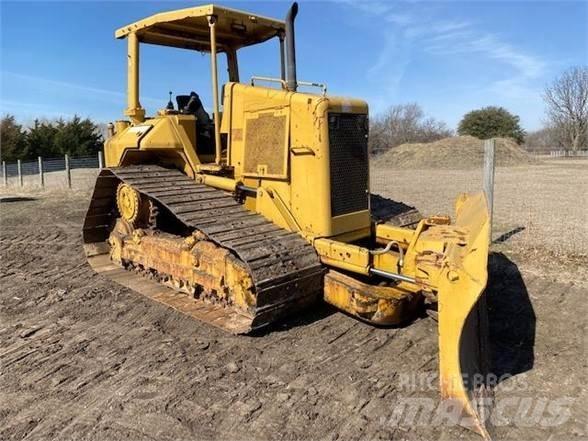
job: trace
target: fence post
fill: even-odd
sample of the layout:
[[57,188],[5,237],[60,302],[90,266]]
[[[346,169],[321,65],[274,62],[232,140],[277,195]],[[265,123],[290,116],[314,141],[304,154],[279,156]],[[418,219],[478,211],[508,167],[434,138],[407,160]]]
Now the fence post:
[[2,161],[3,179],[4,186],[7,187],[8,185],[8,181],[7,170],[6,161]]
[[19,158],[17,161],[17,171],[19,183],[20,186],[23,187],[23,179],[22,170],[21,161]]
[[41,156],[39,156],[38,159],[39,180],[39,183],[41,187],[44,187],[45,183],[44,179],[43,160]]
[[488,204],[489,216],[489,227],[490,243],[492,240],[493,210],[494,192],[495,162],[495,139],[488,139],[484,141],[484,192],[485,192]]
[[102,170],[103,166],[103,153],[100,149],[100,151],[98,151],[98,166],[99,170]]
[[69,155],[66,154],[65,156],[65,160],[66,176],[67,180],[68,188],[72,188],[71,176],[71,172],[70,165]]

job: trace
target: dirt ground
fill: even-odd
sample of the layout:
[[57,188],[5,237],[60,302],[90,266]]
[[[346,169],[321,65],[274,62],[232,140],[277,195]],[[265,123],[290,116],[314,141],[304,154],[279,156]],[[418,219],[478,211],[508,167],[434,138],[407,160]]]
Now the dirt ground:
[[[481,168],[484,161],[484,145],[483,141],[472,136],[453,136],[435,141],[426,143],[404,143],[373,157],[372,164],[382,167],[391,167],[399,169],[413,168],[462,170],[468,168]],[[525,151],[511,139],[505,138],[495,138],[495,153],[496,165],[501,167],[526,166],[537,162],[536,158]]]
[[[377,329],[322,305],[259,336],[235,337],[182,316],[93,273],[84,260],[79,232],[89,196],[86,190],[19,191],[12,187],[0,193],[31,197],[0,204],[0,440],[83,439],[181,440],[295,440],[378,439],[382,440],[481,439],[476,435],[459,427],[395,423],[394,414],[399,402],[408,397],[438,401],[438,387],[406,387],[406,376],[434,375],[437,369],[437,324],[426,316],[403,328]],[[525,229],[493,246],[487,295],[490,316],[491,364],[494,373],[514,375],[497,386],[495,394],[505,420],[495,428],[495,439],[546,440],[586,439],[586,330],[587,260],[586,165],[565,162],[525,169],[498,169],[497,176],[496,238],[520,226]],[[380,192],[416,206],[426,214],[447,210],[455,193],[477,187],[474,172],[429,171],[425,172],[373,170],[374,188]],[[542,409],[563,416],[559,421],[539,423],[529,415]],[[563,415],[551,404],[566,398]]]
[[[536,252],[538,259],[541,255],[550,256],[552,266],[567,265],[566,259],[588,259],[588,160],[575,160],[545,160],[540,164],[521,167],[497,167],[495,174],[494,213],[494,241],[502,242],[501,236],[511,234],[504,243],[510,251]],[[483,187],[481,169],[455,170],[399,169],[378,167],[371,170],[372,190],[392,198],[414,205],[425,215],[452,214],[455,197],[459,193],[480,191]]]

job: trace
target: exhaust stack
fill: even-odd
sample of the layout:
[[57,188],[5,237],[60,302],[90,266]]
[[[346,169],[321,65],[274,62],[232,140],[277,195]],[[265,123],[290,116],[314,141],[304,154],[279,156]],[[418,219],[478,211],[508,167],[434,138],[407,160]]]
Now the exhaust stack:
[[286,26],[287,66],[287,90],[295,92],[297,89],[296,65],[295,46],[295,40],[294,21],[298,11],[298,6],[297,2],[294,2],[288,12],[285,21]]

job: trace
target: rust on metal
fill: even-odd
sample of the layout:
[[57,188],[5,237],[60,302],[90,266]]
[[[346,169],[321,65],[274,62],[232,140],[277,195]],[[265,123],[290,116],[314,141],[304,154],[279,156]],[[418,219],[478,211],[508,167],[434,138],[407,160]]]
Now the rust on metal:
[[[113,262],[131,271],[131,275],[138,278],[149,277],[184,293],[185,298],[188,302],[220,305],[227,310],[227,317],[239,316],[239,322],[248,321],[247,327],[226,323],[219,319],[212,323],[234,332],[247,332],[267,325],[316,300],[322,291],[324,270],[313,247],[297,234],[284,231],[260,215],[250,212],[240,205],[230,194],[195,182],[178,171],[155,166],[134,166],[121,168],[103,169],[100,173],[84,226],[83,233],[86,252],[89,258],[109,254]],[[151,223],[137,225],[138,216],[132,223],[121,217],[117,205],[117,189],[126,184],[138,193],[138,212],[151,213]],[[174,231],[164,231],[152,227],[153,210],[149,204],[154,204],[158,209],[155,214],[166,217],[165,225],[175,224]],[[182,311],[181,302],[174,301],[174,308]],[[164,295],[159,301],[166,303]]]
[[422,301],[422,297],[418,290],[401,283],[394,285],[383,286],[366,283],[337,271],[331,270],[325,275],[324,294],[324,300],[350,314],[370,322],[381,325],[400,325],[414,318]]

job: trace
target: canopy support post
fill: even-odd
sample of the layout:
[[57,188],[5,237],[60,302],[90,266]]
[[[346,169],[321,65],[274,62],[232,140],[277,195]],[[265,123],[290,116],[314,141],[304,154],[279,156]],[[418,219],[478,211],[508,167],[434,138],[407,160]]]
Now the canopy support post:
[[125,115],[129,116],[133,124],[139,124],[145,121],[145,111],[141,106],[139,99],[139,41],[136,33],[132,32],[127,35],[128,45],[128,54],[127,58],[128,66],[127,108],[125,111]]
[[220,129],[219,100],[218,83],[217,60],[216,29],[215,27],[216,21],[216,16],[207,16],[210,29],[210,39],[211,69],[213,96],[213,104],[215,140],[215,164],[220,165],[221,163],[221,148]]

